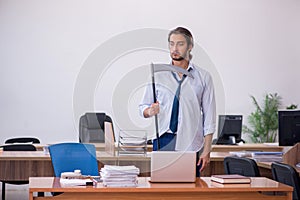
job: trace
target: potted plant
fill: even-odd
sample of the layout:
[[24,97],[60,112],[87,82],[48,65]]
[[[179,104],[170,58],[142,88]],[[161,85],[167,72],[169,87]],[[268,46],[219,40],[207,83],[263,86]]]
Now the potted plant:
[[252,142],[257,143],[272,142],[270,143],[275,142],[276,137],[278,128],[278,109],[281,104],[281,97],[276,93],[274,94],[266,94],[263,101],[263,105],[260,106],[255,97],[251,95],[251,98],[255,107],[255,111],[251,113],[248,117],[248,119],[249,127],[245,125],[243,125],[243,132],[250,135]]

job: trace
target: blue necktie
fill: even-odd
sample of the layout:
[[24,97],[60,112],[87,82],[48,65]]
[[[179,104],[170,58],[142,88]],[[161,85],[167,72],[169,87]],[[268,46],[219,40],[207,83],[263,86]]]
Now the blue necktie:
[[178,122],[179,106],[179,101],[181,86],[182,83],[186,77],[186,75],[183,75],[182,79],[178,81],[174,73],[173,74],[174,78],[177,80],[178,84],[179,84],[174,97],[172,110],[170,122],[170,127],[169,127],[172,132],[175,133],[177,132]]

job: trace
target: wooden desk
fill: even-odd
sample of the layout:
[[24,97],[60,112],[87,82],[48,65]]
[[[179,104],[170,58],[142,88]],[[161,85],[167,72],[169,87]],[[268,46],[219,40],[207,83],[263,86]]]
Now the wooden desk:
[[[284,147],[280,146],[269,145],[263,144],[255,144],[245,143],[247,144],[237,145],[212,145],[212,152],[221,152],[240,151],[246,151],[244,150],[253,151],[283,151]],[[94,145],[95,145],[96,151],[105,151],[105,143],[90,143]],[[44,146],[48,146],[49,145],[41,144],[33,144],[36,146],[37,150],[41,150],[42,151]],[[151,145],[147,145],[147,151],[150,152],[152,151],[153,146]],[[115,145],[115,149],[117,149],[117,145]]]
[[[105,151],[106,146],[105,143],[90,143],[88,144],[93,144],[95,147],[97,152],[98,151]],[[43,151],[45,146],[48,146],[52,144],[32,144],[36,147],[37,151]],[[147,151],[150,152],[152,151],[152,145],[147,145]],[[115,150],[117,150],[117,144],[115,144]],[[6,144],[2,145],[3,146]]]
[[[54,176],[53,171],[50,155],[46,154],[42,151],[4,151],[0,153],[0,180],[11,181],[17,181],[15,180],[24,181],[28,181],[29,177],[43,177]],[[119,156],[119,157],[107,154],[108,153],[96,151],[99,169],[103,167],[105,164],[116,165],[134,165],[140,168],[141,176],[150,176],[150,164],[151,160],[150,156]]]
[[[33,193],[40,192],[63,192],[63,194],[51,197],[47,197],[47,199],[61,199],[87,199],[91,200],[100,198],[109,200],[116,199],[124,200],[141,199],[148,200],[152,199],[163,200],[207,199],[226,199],[230,200],[237,199],[249,200],[258,199],[281,199],[292,200],[292,194],[293,188],[289,186],[276,182],[266,178],[252,178],[251,184],[234,184],[224,185],[211,182],[209,177],[197,179],[196,183],[150,183],[148,177],[138,178],[138,186],[133,188],[111,188],[103,187],[102,183],[99,183],[95,186],[86,186],[64,187],[60,187],[59,178],[48,177],[40,178],[29,178],[29,200],[41,200],[46,197],[35,197]],[[275,196],[271,193],[268,195],[264,192],[281,192],[283,196]]]
[[[224,174],[224,168],[223,161],[225,157],[230,156],[229,152],[248,151],[259,151],[280,152],[284,152],[283,159],[283,163],[286,163],[292,165],[290,166],[295,166],[296,163],[300,162],[300,144],[295,146],[296,147],[289,147],[277,146],[262,144],[244,144],[240,145],[213,145],[213,149],[211,153],[211,158],[210,167],[205,169],[203,173],[201,174],[204,176],[209,176],[213,174]],[[272,166],[267,166],[258,162],[258,165],[261,176],[272,178],[271,167]],[[291,156],[294,160],[291,162],[292,159],[290,158]]]
[[[43,151],[29,152],[12,152],[6,151],[0,153],[0,180],[12,181],[15,180],[27,180],[31,177],[43,177],[54,176],[53,171],[51,160],[49,154],[45,154]],[[110,155],[104,152],[97,151],[98,166],[100,170],[105,164],[114,165],[134,165],[140,168],[141,173],[140,176],[150,176],[150,167],[151,159],[149,155],[145,157],[146,156],[121,156],[119,157]],[[211,152],[211,161],[209,165],[201,174],[201,176],[209,176],[213,174],[224,174],[224,167],[223,163],[224,157],[229,156],[229,152]],[[262,176],[270,178],[272,177],[270,167],[259,166]]]
[[[257,163],[258,167],[263,168],[267,170],[271,171],[271,166],[272,162],[259,162]],[[300,168],[297,167],[293,165],[290,165],[294,167],[297,172],[298,172],[300,178]]]
[[[0,152],[0,180],[27,180],[31,177],[44,177],[53,176],[53,169],[51,161],[49,154],[45,154],[43,151],[29,152],[10,152],[6,151],[4,152]],[[105,164],[118,165],[130,165],[128,164],[136,165],[141,171],[141,176],[150,176],[150,164],[151,160],[149,155],[147,156],[122,156],[118,157],[116,156],[110,155],[102,151],[97,151],[97,157],[99,169]],[[213,174],[224,174],[224,168],[223,163],[224,157],[229,156],[229,152],[214,152],[214,150],[211,154],[211,161],[209,165],[201,174],[201,176],[209,176]],[[274,146],[270,146],[258,144],[252,144],[248,146],[246,144],[241,146],[244,148],[250,148],[255,149],[259,148],[270,151],[269,147],[274,149]],[[222,151],[225,149],[236,152],[237,148],[242,148],[235,145],[214,145],[214,148],[221,148],[220,151]],[[262,175],[270,178],[272,177],[270,169],[266,168],[262,166],[259,166]],[[279,149],[283,147],[275,147],[275,148]]]
[[[13,152],[5,151],[0,153],[0,180],[12,181],[15,180],[28,180],[29,177],[41,177],[54,176],[53,171],[50,155],[46,154],[42,151],[24,152],[17,151]],[[121,156],[119,157],[107,154],[108,153],[96,151],[99,169],[103,167],[105,164],[114,165],[134,165],[140,168],[141,176],[150,176],[150,167],[151,159],[149,155],[145,156]],[[201,176],[209,176],[212,174],[224,174],[223,163],[224,157],[230,155],[225,152],[211,152],[211,161],[209,167],[205,169]]]
[[[279,152],[283,151],[284,147],[271,145],[261,144],[249,144],[245,143],[247,144],[237,145],[212,145],[212,152],[221,152],[240,151],[246,151],[244,150],[253,151],[274,151],[276,152],[281,151]],[[95,145],[97,151],[104,151],[105,149],[105,144],[103,143],[91,143]],[[147,145],[147,151],[150,152],[152,151],[153,146],[151,145]],[[117,146],[115,146],[115,149],[117,149]]]
[[285,147],[280,146],[270,145],[256,143],[254,144],[249,144],[245,143],[247,144],[235,145],[212,145],[212,152],[222,152],[239,151],[246,151],[244,150],[251,151],[267,151],[274,152],[272,151],[279,152],[277,151],[282,152],[284,148]]
[[53,169],[51,161],[50,156],[43,153],[43,151],[4,151],[0,153],[0,180],[11,181],[28,181],[30,176],[34,177],[43,176],[53,176]]
[[[215,174],[225,174],[223,161],[225,157],[230,156],[229,152],[211,152],[211,161],[209,165],[201,174],[201,176],[209,176]],[[272,179],[271,164],[272,163],[265,164],[267,163],[261,162],[257,162],[261,176],[266,177]]]

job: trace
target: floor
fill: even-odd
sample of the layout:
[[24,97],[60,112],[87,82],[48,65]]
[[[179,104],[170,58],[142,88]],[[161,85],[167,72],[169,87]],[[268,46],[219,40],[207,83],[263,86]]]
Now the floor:
[[6,184],[6,190],[5,195],[6,193],[6,198],[5,200],[29,200],[28,185],[14,185]]
[[[16,185],[6,184],[6,196],[5,200],[28,200],[29,198],[29,196],[28,185]],[[51,193],[45,193],[45,196],[51,196]],[[0,190],[2,187],[1,182],[0,185],[1,185]]]

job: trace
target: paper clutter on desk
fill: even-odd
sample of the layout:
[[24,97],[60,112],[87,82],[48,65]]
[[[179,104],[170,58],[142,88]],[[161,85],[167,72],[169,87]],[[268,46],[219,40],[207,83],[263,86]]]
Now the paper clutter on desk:
[[93,185],[93,181],[90,179],[62,179],[61,177],[60,182],[61,186],[64,187],[69,187],[80,186],[84,186]]
[[282,155],[283,157],[283,152],[253,152],[252,154],[252,158],[257,162],[282,162],[283,160]]
[[246,151],[233,151],[228,153],[232,156],[241,157],[251,157],[252,156],[252,152]]
[[103,185],[107,187],[136,187],[137,185],[137,177],[140,172],[139,168],[136,167],[132,165],[130,166],[121,166],[109,165],[105,165],[100,171],[101,178],[103,181]]

